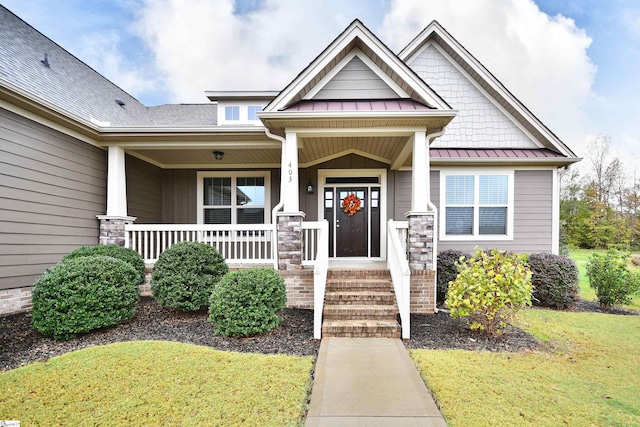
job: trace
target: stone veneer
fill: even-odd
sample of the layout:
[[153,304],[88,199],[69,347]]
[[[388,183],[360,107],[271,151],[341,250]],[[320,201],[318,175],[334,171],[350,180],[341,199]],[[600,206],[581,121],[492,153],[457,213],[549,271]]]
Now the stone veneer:
[[302,223],[304,215],[303,213],[290,214],[285,213],[277,215],[278,221],[277,233],[278,247],[278,267],[279,271],[298,270],[302,269]]
[[408,227],[407,242],[409,265],[411,271],[410,284],[410,312],[418,314],[433,314],[435,310],[435,266],[433,262],[434,237],[434,225],[435,215],[430,213],[411,213],[407,215],[408,217]]
[[137,217],[119,217],[100,215],[97,217],[100,221],[100,230],[99,243],[103,245],[110,244],[117,244],[124,247],[125,241],[125,225],[133,223]]

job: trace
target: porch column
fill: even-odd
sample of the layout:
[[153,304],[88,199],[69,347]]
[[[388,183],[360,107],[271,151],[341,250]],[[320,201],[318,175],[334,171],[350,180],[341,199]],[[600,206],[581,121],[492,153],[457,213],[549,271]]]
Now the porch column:
[[408,229],[407,240],[409,266],[411,271],[410,288],[410,311],[414,313],[431,314],[435,309],[435,277],[434,252],[434,239],[435,211],[430,210],[430,172],[429,151],[426,130],[415,132],[413,136],[412,185],[411,211],[405,214],[408,220]]
[[99,240],[100,244],[114,244],[125,245],[125,225],[133,222],[136,218],[127,215],[126,181],[125,164],[125,153],[123,147],[111,146],[108,149],[107,193],[107,210],[106,215],[99,215],[97,216],[100,221],[100,233]]
[[277,229],[278,239],[278,270],[302,270],[302,224],[305,214],[300,211],[299,204],[298,151],[297,134],[293,132],[286,132],[286,136],[282,151],[281,176],[281,199],[284,200],[283,211],[277,215],[278,221]]

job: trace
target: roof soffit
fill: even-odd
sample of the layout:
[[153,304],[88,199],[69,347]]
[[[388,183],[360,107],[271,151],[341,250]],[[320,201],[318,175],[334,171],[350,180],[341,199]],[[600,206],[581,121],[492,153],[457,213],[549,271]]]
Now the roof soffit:
[[409,97],[433,106],[438,110],[451,110],[450,106],[372,33],[359,20],[355,20],[313,61],[270,103],[265,107],[264,112],[275,112],[283,109],[303,99],[320,84],[323,86],[329,81],[331,76],[341,69],[355,55],[366,61],[368,65],[375,64],[374,70],[381,75],[387,76],[385,80],[393,82],[394,88],[409,95]]
[[432,42],[438,45],[488,93],[506,110],[510,112],[511,116],[519,122],[521,126],[527,129],[528,133],[548,148],[556,151],[570,158],[577,158],[576,154],[568,147],[530,111],[488,70],[467,50],[436,21],[434,20],[399,53],[398,57],[406,63],[410,63],[417,56]]

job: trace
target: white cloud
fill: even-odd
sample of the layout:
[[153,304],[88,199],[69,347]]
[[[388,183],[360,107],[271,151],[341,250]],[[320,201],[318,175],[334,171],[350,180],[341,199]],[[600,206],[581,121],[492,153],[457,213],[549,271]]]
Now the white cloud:
[[385,18],[380,36],[396,48],[402,48],[433,19],[437,20],[523,103],[564,141],[578,148],[585,143],[584,134],[585,119],[584,108],[591,98],[596,69],[586,51],[592,41],[584,31],[576,26],[574,20],[561,16],[551,17],[540,11],[532,0],[487,0],[479,2],[474,0],[443,2],[435,0],[414,0],[410,1],[392,1],[391,11]]

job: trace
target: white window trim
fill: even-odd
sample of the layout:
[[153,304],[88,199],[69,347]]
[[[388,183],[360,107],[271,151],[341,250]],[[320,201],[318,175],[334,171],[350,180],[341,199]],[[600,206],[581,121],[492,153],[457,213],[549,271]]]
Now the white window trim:
[[232,212],[231,220],[233,225],[237,223],[237,217],[236,212],[238,207],[236,203],[236,178],[241,177],[263,177],[265,185],[264,223],[265,224],[271,224],[271,204],[270,197],[271,193],[270,178],[270,171],[199,171],[197,174],[197,224],[204,224],[204,197],[203,193],[204,183],[204,178],[224,178],[228,177],[232,178],[232,190],[231,197],[232,203],[229,207],[231,208]]
[[[496,168],[442,168],[440,171],[440,221],[439,241],[509,241],[514,239],[514,169]],[[507,175],[508,179],[507,230],[507,235],[499,235],[479,234],[479,209],[481,206],[479,202],[479,175]],[[467,235],[446,235],[446,177],[454,175],[474,175],[474,189],[473,234]]]

